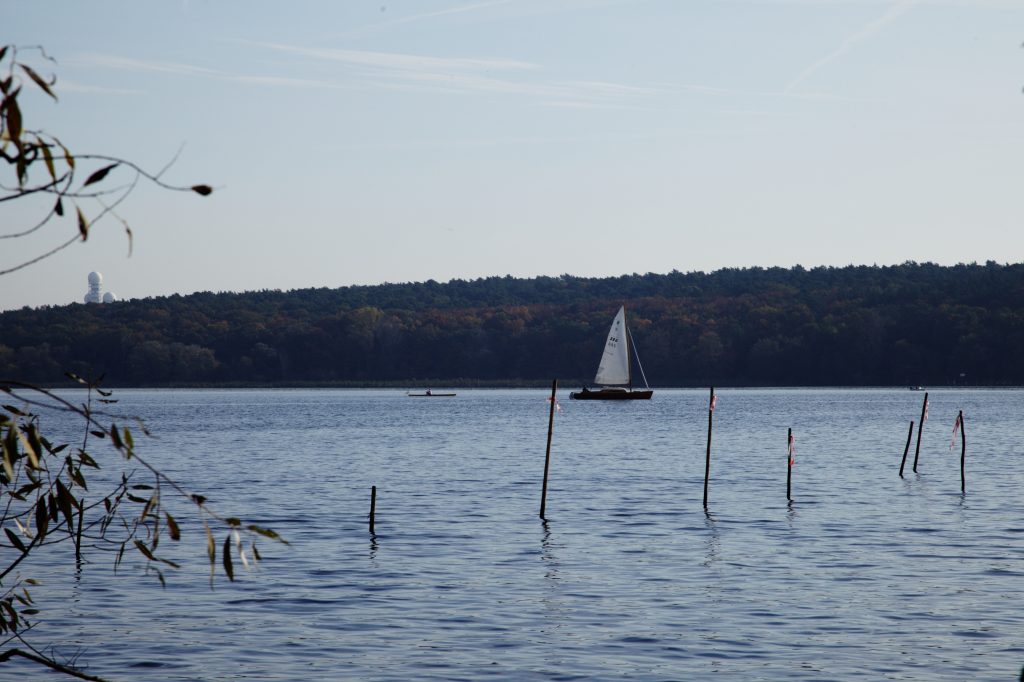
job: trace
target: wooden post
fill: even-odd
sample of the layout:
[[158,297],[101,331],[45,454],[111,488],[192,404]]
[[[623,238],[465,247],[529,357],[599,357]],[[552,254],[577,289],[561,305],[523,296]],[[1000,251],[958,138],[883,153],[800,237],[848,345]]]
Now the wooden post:
[[966,446],[965,427],[962,410],[961,410],[958,417],[960,426],[961,438],[961,485],[962,493],[965,493],[965,454]]
[[928,407],[928,394],[926,391],[922,407],[921,418],[918,427],[918,431],[913,468],[913,472],[917,474],[917,468],[921,442],[922,433]]
[[79,502],[79,513],[76,537],[75,539],[76,557],[76,563],[80,565],[82,560],[81,551],[81,544],[83,528],[83,521],[85,508],[84,497]]
[[914,422],[915,421],[911,420],[904,452],[899,471],[899,475],[902,479],[903,476],[904,468],[913,432],[914,426]]
[[369,517],[369,531],[371,534],[375,534],[375,514],[376,492],[376,486],[371,486],[371,501]]
[[706,511],[708,504],[708,486],[710,466],[712,433],[713,414],[715,403],[715,396],[714,387],[710,387],[710,391],[708,421],[708,426],[705,475],[704,480],[703,501],[703,505]]
[[542,497],[539,515],[541,519],[546,519],[545,515],[546,503],[546,495],[548,484],[548,479],[550,460],[550,455],[553,427],[553,422],[556,404],[557,378],[552,383],[549,414],[549,423],[547,435],[547,442],[542,491]]
[[788,430],[787,443],[787,500],[792,501],[791,492],[791,474],[793,462],[793,442],[792,429],[791,426]]

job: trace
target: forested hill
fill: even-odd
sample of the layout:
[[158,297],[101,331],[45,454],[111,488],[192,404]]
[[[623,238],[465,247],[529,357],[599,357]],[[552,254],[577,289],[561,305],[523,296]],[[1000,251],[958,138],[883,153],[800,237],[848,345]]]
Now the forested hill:
[[892,385],[923,384],[1024,385],[1024,265],[989,264],[946,266],[910,263],[889,267],[726,269],[710,273],[645,274],[609,278],[545,277],[530,279],[495,277],[478,280],[241,293],[205,293],[92,305],[79,304],[0,312],[0,377],[59,385],[66,370],[89,377],[106,376],[105,385],[254,384],[519,384],[559,378],[565,385],[592,380],[613,314],[622,303],[649,381],[656,386],[751,385]]

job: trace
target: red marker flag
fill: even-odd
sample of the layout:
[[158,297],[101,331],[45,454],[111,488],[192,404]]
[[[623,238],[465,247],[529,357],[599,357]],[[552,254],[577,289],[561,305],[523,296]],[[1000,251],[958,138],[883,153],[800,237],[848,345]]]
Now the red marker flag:
[[958,413],[953,429],[951,441],[949,448],[951,452],[955,442],[957,433],[960,428],[962,428],[961,414]]

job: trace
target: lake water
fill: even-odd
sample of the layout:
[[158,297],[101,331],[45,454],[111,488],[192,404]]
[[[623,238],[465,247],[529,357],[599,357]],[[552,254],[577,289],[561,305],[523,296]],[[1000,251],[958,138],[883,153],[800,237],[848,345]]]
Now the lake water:
[[[546,523],[538,519],[548,419],[547,390],[460,390],[456,398],[414,399],[390,390],[123,390],[118,411],[143,416],[155,438],[137,438],[138,452],[225,512],[274,528],[291,541],[290,547],[260,541],[263,564],[229,584],[220,574],[210,590],[202,525],[182,503],[174,507],[185,537],[179,547],[161,546],[183,569],[169,572],[165,590],[132,553],[115,577],[110,556],[98,556],[78,574],[47,565],[25,568],[46,582],[34,592],[44,617],[33,637],[78,660],[92,674],[119,680],[702,679],[749,680],[1016,679],[1024,662],[1024,419],[1024,392],[1007,390],[933,390],[917,474],[912,473],[913,443],[903,480],[897,475],[910,421],[920,417],[922,393],[892,390],[721,390],[715,412],[708,514],[702,507],[708,391],[657,390],[653,400],[631,403],[571,402],[561,389],[552,447]],[[954,419],[962,408],[967,426],[967,492],[960,491],[959,444],[949,450]],[[792,504],[786,501],[786,433],[791,426],[797,439]],[[19,663],[0,666],[1,679],[50,679],[38,667]],[[376,536],[367,532],[370,486],[378,486]]]

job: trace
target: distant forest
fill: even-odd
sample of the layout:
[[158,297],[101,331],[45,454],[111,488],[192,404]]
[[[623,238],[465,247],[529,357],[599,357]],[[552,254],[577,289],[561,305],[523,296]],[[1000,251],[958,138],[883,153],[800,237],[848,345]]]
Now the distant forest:
[[0,377],[60,386],[67,370],[115,386],[220,385],[532,385],[558,378],[566,387],[592,381],[612,317],[622,303],[647,377],[652,386],[995,385],[1024,385],[1024,265],[978,264],[946,266],[910,262],[892,267],[864,266],[725,269],[710,273],[636,274],[610,278],[544,277],[525,279],[509,277],[320,289],[177,295],[105,304],[53,306],[0,313]]

